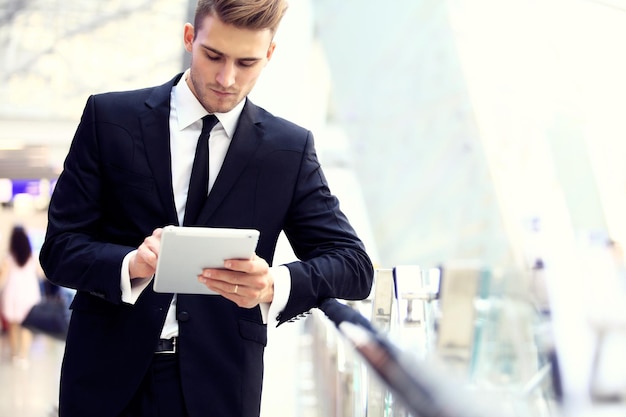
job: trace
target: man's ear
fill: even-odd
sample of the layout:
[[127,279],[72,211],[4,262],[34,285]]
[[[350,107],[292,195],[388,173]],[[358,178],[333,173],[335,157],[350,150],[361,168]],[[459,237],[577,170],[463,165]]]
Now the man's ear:
[[192,47],[195,34],[194,26],[190,23],[186,23],[184,27],[184,35],[183,37],[185,48],[188,52],[192,52]]
[[267,61],[269,61],[273,55],[276,45],[277,44],[273,41],[272,41],[267,51],[267,56],[266,54]]

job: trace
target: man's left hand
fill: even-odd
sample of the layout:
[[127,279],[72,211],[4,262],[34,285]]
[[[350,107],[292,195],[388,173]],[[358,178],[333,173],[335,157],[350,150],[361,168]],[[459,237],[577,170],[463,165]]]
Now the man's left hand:
[[235,303],[240,307],[247,308],[252,308],[263,302],[270,303],[273,299],[274,280],[270,273],[269,266],[266,261],[255,254],[251,260],[227,260],[224,264],[224,269],[204,269],[197,279],[209,288]]

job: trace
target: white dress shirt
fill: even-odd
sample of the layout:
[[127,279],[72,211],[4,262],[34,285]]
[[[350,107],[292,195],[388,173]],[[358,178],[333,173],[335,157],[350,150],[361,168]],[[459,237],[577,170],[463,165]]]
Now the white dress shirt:
[[[191,91],[186,81],[189,71],[187,71],[171,91],[169,124],[170,128],[170,138],[172,181],[175,204],[180,224],[184,216],[187,194],[196,146],[202,127],[202,119],[208,113]],[[227,113],[214,113],[219,121],[212,130],[209,137],[209,193],[219,173],[246,100],[242,100],[234,109]],[[260,305],[263,321],[270,328],[277,324],[276,318],[285,306],[289,297],[291,283],[289,270],[286,266],[270,267],[270,272],[274,280],[274,297],[272,303],[264,303]],[[122,302],[134,304],[143,290],[147,287],[152,278],[130,280],[129,261],[133,251],[124,258],[121,275]],[[160,338],[168,339],[178,334],[178,324],[176,318],[176,296],[173,297]]]

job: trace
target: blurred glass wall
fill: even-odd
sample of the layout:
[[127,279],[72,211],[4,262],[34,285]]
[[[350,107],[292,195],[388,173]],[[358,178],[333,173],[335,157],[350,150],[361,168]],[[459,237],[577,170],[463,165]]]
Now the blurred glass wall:
[[427,267],[460,259],[476,259],[490,267],[512,272],[505,284],[524,297],[531,291],[552,314],[556,343],[560,351],[567,390],[572,398],[587,399],[595,336],[601,328],[626,325],[623,308],[626,291],[622,246],[626,240],[626,117],[626,59],[621,44],[626,35],[626,4],[616,0],[399,0],[391,2],[315,0],[317,31],[327,54],[333,82],[333,120],[347,129],[383,265],[416,264]]
[[380,2],[315,0],[317,29],[332,69],[334,110],[331,116],[348,130],[383,261],[387,264],[440,262],[452,258],[478,258],[494,265],[521,267],[540,253],[534,234],[558,229],[557,246],[565,240],[602,236],[626,240],[626,222],[621,214],[626,206],[626,170],[620,160],[625,154],[623,113],[626,108],[624,69],[626,62],[619,45],[625,34],[626,13],[619,2],[583,1],[398,0],[383,6]]

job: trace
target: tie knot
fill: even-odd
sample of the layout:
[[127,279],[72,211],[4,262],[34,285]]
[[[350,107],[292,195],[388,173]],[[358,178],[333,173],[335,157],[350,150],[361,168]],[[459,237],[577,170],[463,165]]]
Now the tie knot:
[[216,116],[212,114],[208,115],[207,115],[202,118],[203,125],[202,127],[201,136],[205,137],[209,134],[213,127],[217,124],[218,120]]

